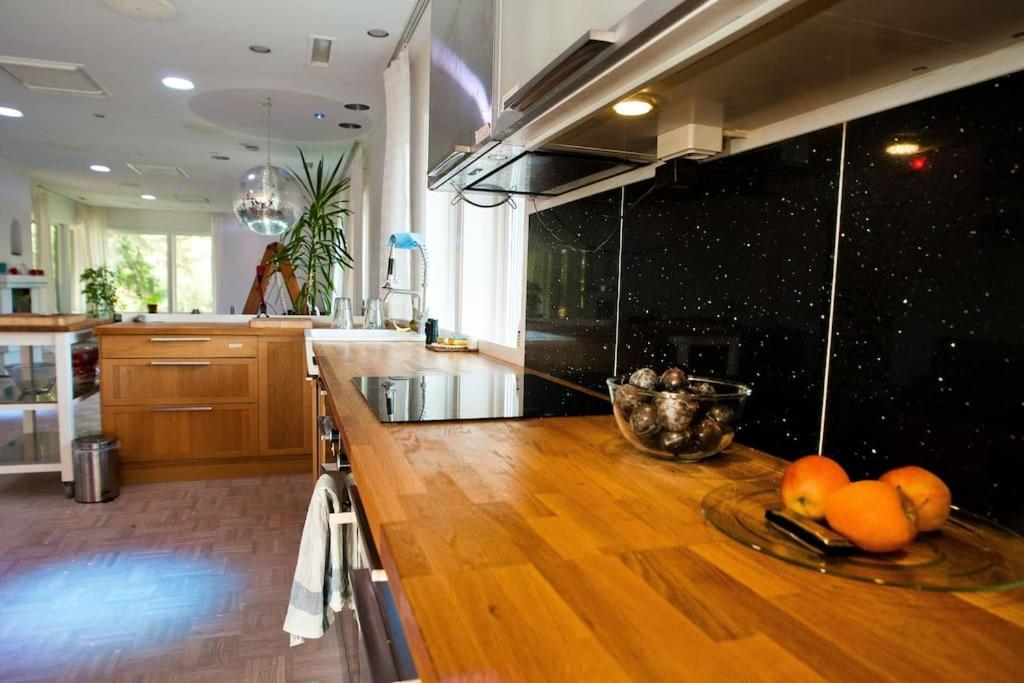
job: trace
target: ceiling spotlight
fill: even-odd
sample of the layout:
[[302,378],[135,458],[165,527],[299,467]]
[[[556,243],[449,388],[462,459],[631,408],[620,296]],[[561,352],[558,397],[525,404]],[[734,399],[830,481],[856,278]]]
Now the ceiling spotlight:
[[508,159],[508,155],[497,153],[487,155],[487,159],[494,161],[503,161]]
[[151,201],[155,200],[158,198],[154,195],[149,193],[145,193],[140,195],[140,198],[144,200]]
[[647,114],[654,108],[654,104],[652,100],[641,97],[633,97],[621,101],[613,105],[613,109],[619,116],[641,116]]
[[211,154],[211,158],[215,160],[226,161],[226,160],[230,160],[230,157],[225,155],[219,154]]
[[249,151],[255,152],[260,150],[260,147],[258,145],[251,143],[240,143],[242,147]]
[[194,83],[190,80],[181,77],[169,76],[162,79],[162,83],[165,87],[176,90],[189,91],[194,89],[195,87]]
[[344,105],[345,109],[356,111],[365,111],[370,109],[369,105],[364,104],[360,103],[349,103]]
[[267,54],[271,52],[271,48],[261,45],[253,44],[255,45],[250,45],[248,49],[253,52],[259,54]]
[[0,116],[11,118],[22,118],[23,114],[20,110],[10,107],[0,106]]
[[94,113],[93,116],[99,119],[105,119],[106,117],[106,115],[102,113]]
[[381,29],[371,29],[366,32],[370,37],[379,38],[385,38],[389,36],[389,32],[385,30]]
[[89,167],[93,172],[104,173],[108,173],[112,170],[108,166],[100,164],[93,164]]
[[337,125],[344,129],[358,129],[363,128],[361,124],[350,122],[342,122]]
[[921,146],[917,143],[912,141],[896,139],[895,141],[886,146],[885,151],[887,154],[895,156],[907,156],[916,154],[921,150]]
[[313,116],[316,120],[321,121],[325,119],[327,115],[323,112],[315,112]]

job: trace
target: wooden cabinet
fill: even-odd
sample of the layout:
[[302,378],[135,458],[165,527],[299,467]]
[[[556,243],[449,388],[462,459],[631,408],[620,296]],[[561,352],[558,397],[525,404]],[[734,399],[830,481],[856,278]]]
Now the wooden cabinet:
[[301,334],[258,333],[241,326],[209,327],[209,333],[165,333],[156,325],[144,325],[131,334],[101,334],[101,391],[103,432],[121,440],[122,475],[126,482],[306,472],[312,450],[311,432],[312,402],[306,377],[304,338]]
[[121,443],[121,458],[125,463],[170,460],[185,460],[250,456],[257,451],[258,416],[256,403],[219,405],[187,406],[110,407],[104,410],[104,430],[117,436]]
[[259,385],[260,427],[259,451],[261,455],[284,454],[310,454],[312,446],[311,431],[309,427],[312,408],[311,396],[305,377],[304,338],[291,336],[287,337],[260,337],[259,342]]
[[186,405],[200,403],[249,403],[258,401],[258,364],[256,358],[214,358],[210,359],[110,359],[102,361],[101,370],[105,405]]

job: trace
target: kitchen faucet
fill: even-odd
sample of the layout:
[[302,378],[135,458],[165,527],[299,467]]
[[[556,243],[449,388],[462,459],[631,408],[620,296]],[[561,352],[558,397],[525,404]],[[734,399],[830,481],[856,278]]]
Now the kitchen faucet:
[[[410,326],[415,323],[417,329],[422,329],[424,321],[426,317],[425,302],[428,262],[423,236],[417,233],[393,233],[388,240],[389,250],[387,276],[382,288],[386,291],[382,301],[386,303],[391,294],[404,294],[409,296],[412,301],[412,316],[410,320]],[[393,251],[397,249],[418,249],[421,257],[422,268],[421,291],[396,288],[397,278],[394,272],[395,264]]]

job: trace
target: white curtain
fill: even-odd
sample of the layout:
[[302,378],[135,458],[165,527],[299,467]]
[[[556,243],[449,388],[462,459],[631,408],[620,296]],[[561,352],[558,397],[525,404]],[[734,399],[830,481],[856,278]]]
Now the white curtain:
[[348,243],[349,252],[353,257],[354,263],[353,268],[343,272],[336,286],[336,290],[342,296],[350,297],[353,301],[353,310],[358,313],[363,296],[362,275],[366,265],[362,258],[365,233],[364,199],[366,182],[365,163],[365,155],[361,144],[355,143],[351,151],[348,171],[350,182],[349,189],[346,193],[347,206],[351,212],[345,222],[345,233]]
[[[380,258],[382,278],[387,271],[388,239],[393,232],[410,232],[410,161],[411,139],[411,90],[409,64],[407,50],[403,47],[385,71],[384,76],[386,112],[386,137],[384,153],[381,218],[379,236]],[[399,287],[410,288],[411,279],[409,251],[397,252],[396,263]],[[395,302],[389,302],[387,315],[397,318],[408,318],[411,314],[411,306],[407,297],[395,297]],[[374,283],[370,283],[370,292],[375,291]]]
[[81,273],[86,269],[106,265],[106,235],[108,220],[106,208],[89,206],[76,203],[74,221],[70,228],[73,238],[71,242],[72,247],[70,268],[72,283],[71,302],[74,311],[87,311],[87,305],[81,292],[82,288],[80,280]]
[[35,267],[43,269],[49,282],[48,286],[45,288],[40,310],[44,312],[49,312],[55,310],[54,303],[56,299],[56,281],[52,256],[50,232],[51,228],[48,193],[42,187],[32,187],[32,215],[37,229],[38,262]]

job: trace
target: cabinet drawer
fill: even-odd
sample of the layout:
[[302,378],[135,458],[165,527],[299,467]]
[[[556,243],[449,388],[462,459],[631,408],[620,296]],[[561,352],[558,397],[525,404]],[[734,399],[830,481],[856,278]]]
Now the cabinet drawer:
[[237,358],[214,358],[210,359],[117,359],[103,360],[101,364],[103,405],[176,405],[256,402],[258,395],[258,367],[256,359]]
[[127,462],[236,457],[254,457],[257,452],[257,404],[226,404],[221,405],[187,406],[107,407],[102,410],[103,429],[105,433],[115,434],[121,443],[121,459]]
[[172,335],[149,334],[120,336],[108,335],[101,337],[101,358],[169,358],[174,359],[232,357],[256,357],[258,348],[257,336],[201,335]]

